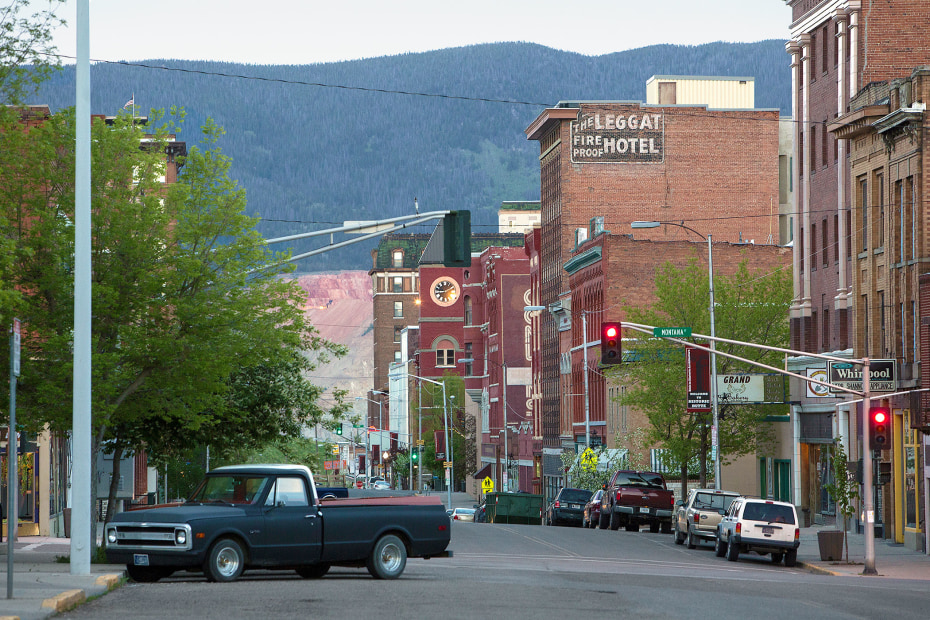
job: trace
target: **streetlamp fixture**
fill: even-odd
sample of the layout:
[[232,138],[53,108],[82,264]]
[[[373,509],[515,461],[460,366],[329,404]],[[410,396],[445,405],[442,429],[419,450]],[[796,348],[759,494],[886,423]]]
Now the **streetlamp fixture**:
[[656,228],[662,225],[671,225],[679,227],[694,233],[707,241],[708,245],[708,257],[710,312],[711,383],[710,390],[712,413],[712,444],[714,451],[714,489],[721,490],[721,465],[719,439],[720,435],[719,428],[719,410],[717,394],[717,373],[715,347],[715,311],[713,269],[712,238],[711,234],[704,235],[696,230],[682,223],[672,222],[646,221],[633,221],[630,228],[637,229]]
[[449,422],[445,382],[438,381],[420,376],[407,373],[407,376],[441,386],[443,390],[443,406],[445,429],[444,435],[446,443],[447,456],[449,465],[449,484],[447,484],[447,508],[452,508],[452,485],[454,482],[454,463]]
[[[366,488],[370,487],[371,471],[371,457],[372,457],[370,436],[371,438],[370,424],[366,423],[366,452],[367,456],[366,469]],[[383,409],[382,402],[373,400],[366,397],[359,396],[354,398],[356,401],[365,400],[369,402],[378,404],[379,408],[379,442],[383,443],[383,434],[381,433],[382,421],[382,413]],[[385,392],[375,391],[373,393],[383,394]],[[367,423],[367,414],[366,421]]]

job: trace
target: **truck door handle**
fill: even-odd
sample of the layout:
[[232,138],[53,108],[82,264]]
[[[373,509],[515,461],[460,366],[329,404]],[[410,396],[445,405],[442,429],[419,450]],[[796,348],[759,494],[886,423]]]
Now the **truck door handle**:
[[312,514],[308,514],[303,518],[308,519],[314,519],[318,516],[315,514],[314,514],[310,513]]

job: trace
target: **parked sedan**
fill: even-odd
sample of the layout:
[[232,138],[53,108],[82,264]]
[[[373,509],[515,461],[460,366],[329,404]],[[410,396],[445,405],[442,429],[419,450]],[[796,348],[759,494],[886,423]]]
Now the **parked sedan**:
[[585,506],[583,516],[582,527],[593,528],[597,528],[600,517],[601,502],[604,491],[603,489],[598,489],[592,496]]
[[451,516],[451,520],[466,521],[473,522],[475,519],[475,515],[476,509],[472,508],[464,508],[458,507],[453,509]]
[[592,492],[584,489],[562,488],[549,506],[547,513],[547,523],[554,526],[563,524],[582,525],[585,506],[592,496]]

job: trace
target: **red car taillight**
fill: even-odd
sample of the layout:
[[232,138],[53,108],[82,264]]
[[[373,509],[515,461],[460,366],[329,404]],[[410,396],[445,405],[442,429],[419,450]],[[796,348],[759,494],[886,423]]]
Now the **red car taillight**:
[[737,522],[735,528],[735,533],[737,534],[741,534],[741,523]]
[[700,515],[699,513],[695,513],[694,516],[694,523],[697,524],[699,523],[700,519]]
[[799,539],[799,528],[795,528],[794,539],[796,541],[800,540]]
[[559,500],[555,500],[554,505],[555,508],[559,508],[560,507],[560,503]]

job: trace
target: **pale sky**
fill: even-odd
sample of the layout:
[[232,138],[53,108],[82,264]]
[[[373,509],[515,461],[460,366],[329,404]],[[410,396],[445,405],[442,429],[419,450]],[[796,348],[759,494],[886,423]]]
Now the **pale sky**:
[[[90,58],[106,60],[137,60],[155,58],[225,61],[258,64],[309,64],[417,52],[489,42],[524,41],[588,55],[599,55],[661,43],[698,44],[716,41],[748,42],[789,36],[790,10],[783,0],[663,0],[648,2],[585,0],[570,2],[563,0],[385,0],[161,0],[152,3],[136,0],[90,0]],[[77,0],[68,0],[58,13],[68,21],[68,26],[56,32],[55,43],[61,55],[75,56],[76,43],[75,25]],[[36,0],[30,8],[37,9],[45,2]],[[63,58],[64,64],[73,64],[73,59]]]

